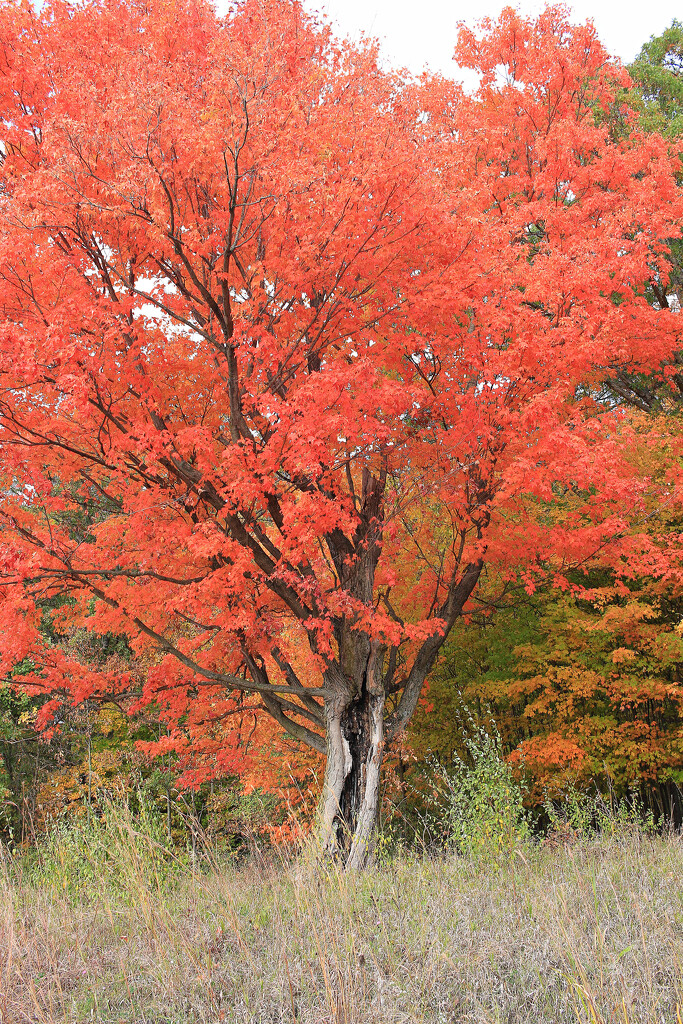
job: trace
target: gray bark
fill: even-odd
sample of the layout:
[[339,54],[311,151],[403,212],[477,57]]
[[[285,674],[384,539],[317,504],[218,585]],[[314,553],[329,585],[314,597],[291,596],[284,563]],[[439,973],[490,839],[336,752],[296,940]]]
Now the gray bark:
[[[405,728],[415,710],[424,682],[449,632],[479,579],[483,564],[480,560],[467,566],[459,579],[454,580],[446,601],[440,610],[444,628],[426,641],[416,655],[409,673],[400,686],[401,694],[392,712],[385,717],[387,673],[383,675],[386,650],[373,643],[362,633],[347,632],[340,645],[346,656],[344,669],[337,663],[330,665],[325,674],[326,771],[319,815],[318,832],[323,853],[340,859],[348,869],[362,869],[372,853],[379,811],[381,772],[386,745]],[[389,678],[393,675],[392,661],[390,652],[387,661]]]

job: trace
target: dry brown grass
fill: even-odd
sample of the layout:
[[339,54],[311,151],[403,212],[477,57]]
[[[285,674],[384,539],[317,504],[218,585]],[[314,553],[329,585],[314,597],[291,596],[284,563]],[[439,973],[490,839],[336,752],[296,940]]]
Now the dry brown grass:
[[107,866],[93,858],[94,872],[71,886],[69,856],[54,860],[41,877],[6,863],[0,879],[0,1020],[5,1024],[89,1021],[126,1022],[306,1022],[312,1024],[398,1024],[402,1022],[612,1022],[646,1024],[681,1022],[677,1007],[683,1007],[683,841],[678,837],[650,839],[637,834],[556,847],[532,847],[502,862],[400,857],[351,878],[310,860],[197,870],[185,865],[164,879],[127,834],[125,822],[118,837],[112,835]]

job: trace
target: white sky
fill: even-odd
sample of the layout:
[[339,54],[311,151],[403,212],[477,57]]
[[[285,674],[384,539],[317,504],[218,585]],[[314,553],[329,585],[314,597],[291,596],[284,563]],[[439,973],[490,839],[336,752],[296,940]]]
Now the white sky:
[[[325,12],[338,27],[342,35],[356,36],[361,32],[379,38],[387,61],[395,66],[405,66],[417,74],[426,67],[454,76],[456,72],[451,59],[459,20],[471,25],[483,16],[496,17],[504,5],[517,7],[525,14],[536,14],[546,5],[535,0],[508,0],[508,4],[497,0],[375,0],[303,0],[306,9]],[[591,17],[606,48],[625,63],[630,62],[649,38],[662,32],[675,17],[683,21],[683,3],[679,0],[575,0],[567,5],[573,13],[572,21],[581,22]]]

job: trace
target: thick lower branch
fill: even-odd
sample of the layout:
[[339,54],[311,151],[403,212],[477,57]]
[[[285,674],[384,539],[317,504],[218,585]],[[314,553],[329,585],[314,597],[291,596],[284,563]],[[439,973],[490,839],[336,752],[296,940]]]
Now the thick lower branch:
[[454,582],[445,601],[440,610],[440,618],[443,624],[441,631],[434,634],[425,641],[416,656],[402,692],[398,705],[387,721],[387,740],[390,741],[405,729],[415,711],[426,677],[433,666],[440,650],[450,633],[455,623],[462,613],[464,606],[478,582],[483,568],[483,560],[480,559],[468,565],[458,582]]

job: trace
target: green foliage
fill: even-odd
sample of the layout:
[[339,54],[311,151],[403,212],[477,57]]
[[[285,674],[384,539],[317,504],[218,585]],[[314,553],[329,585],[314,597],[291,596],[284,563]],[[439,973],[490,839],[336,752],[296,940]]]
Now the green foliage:
[[41,778],[41,759],[37,737],[32,724],[37,709],[41,702],[41,698],[33,698],[14,689],[10,682],[0,682],[0,837],[12,842],[20,840],[23,832],[22,823],[26,795],[31,789],[31,782]]
[[[670,140],[683,159],[680,140],[683,135],[683,24],[675,18],[671,25],[661,35],[652,37],[642,48],[636,59],[628,68],[636,88],[630,94],[631,102],[639,112],[641,125],[645,130],[658,132]],[[672,270],[667,292],[677,292],[680,301],[683,288],[683,244],[680,238],[675,237],[670,240]],[[678,179],[683,178],[683,168]],[[658,302],[662,296],[656,296]]]
[[137,796],[137,807],[135,815],[125,801],[107,801],[101,815],[79,820],[67,816],[51,824],[26,860],[29,880],[53,893],[86,902],[98,898],[100,879],[106,876],[109,885],[123,902],[130,903],[140,891],[163,891],[173,884],[178,872],[187,869],[187,855],[177,849],[164,826],[164,821],[141,791]]
[[258,789],[246,794],[235,777],[229,784],[214,788],[206,802],[205,826],[208,836],[222,848],[236,852],[261,850],[269,845],[272,829],[282,826],[287,810],[275,795]]
[[433,773],[433,790],[430,828],[435,837],[441,833],[444,845],[455,848],[460,853],[478,856],[487,856],[509,853],[529,840],[531,832],[528,815],[524,807],[524,793],[503,753],[501,737],[494,723],[490,721],[488,729],[470,717],[464,736],[465,758],[455,753],[449,766],[435,765]]
[[642,123],[647,130],[658,131],[673,139],[683,134],[683,25],[675,18],[670,27],[659,36],[653,36],[642,48],[637,58],[628,69],[642,97]]
[[559,837],[589,839],[598,834],[629,839],[634,833],[653,835],[658,828],[651,808],[646,807],[638,793],[620,799],[610,792],[607,797],[597,790],[589,792],[579,790],[574,786],[568,786],[560,799],[545,798],[544,807],[550,833]]
[[463,702],[481,719],[491,710],[506,754],[519,743],[519,723],[523,707],[521,702],[512,700],[505,683],[516,674],[518,662],[517,648],[522,645],[539,643],[542,633],[539,622],[540,598],[524,596],[512,606],[501,608],[492,616],[459,621],[454,628],[430,677],[428,690],[411,723],[409,738],[411,749],[421,761],[433,754],[443,763],[465,753],[460,722]]

